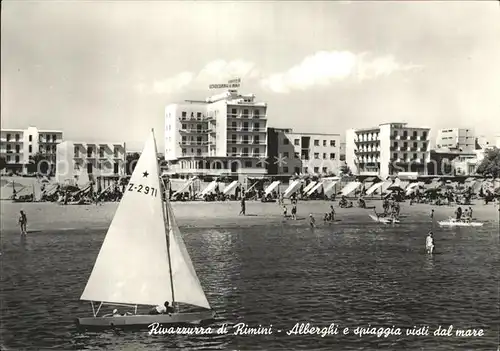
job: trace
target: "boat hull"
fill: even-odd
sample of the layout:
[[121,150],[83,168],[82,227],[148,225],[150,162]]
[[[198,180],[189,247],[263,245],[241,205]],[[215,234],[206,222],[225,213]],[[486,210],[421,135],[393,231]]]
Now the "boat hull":
[[168,314],[154,315],[133,315],[121,316],[99,317],[85,317],[76,319],[77,324],[82,327],[111,327],[128,326],[132,327],[147,326],[151,324],[156,323],[168,325],[169,324],[173,325],[180,324],[199,324],[203,322],[211,320],[215,318],[215,312],[211,310],[206,311]]
[[437,223],[441,226],[451,226],[470,227],[478,227],[483,226],[484,223],[476,222],[465,222],[447,221],[440,221]]
[[374,215],[369,215],[371,219],[375,221],[376,222],[382,223],[386,224],[399,223],[399,220],[394,220],[381,217],[378,217]]

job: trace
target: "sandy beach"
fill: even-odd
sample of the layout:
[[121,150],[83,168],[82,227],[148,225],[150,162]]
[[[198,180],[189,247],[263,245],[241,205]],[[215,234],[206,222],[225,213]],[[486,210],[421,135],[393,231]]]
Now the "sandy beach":
[[[28,231],[77,229],[108,228],[118,204],[113,202],[99,205],[62,205],[55,203],[13,203],[9,201],[2,201],[0,205],[1,211],[1,231],[8,231],[17,230],[17,222],[19,211],[24,209],[28,218]],[[264,203],[250,200],[247,204],[247,216],[239,216],[240,206],[239,202],[172,202],[176,218],[180,226],[194,226],[221,227],[226,226],[260,224],[283,221],[282,208],[276,203]],[[337,202],[321,201],[301,201],[298,205],[298,219],[306,217],[311,213],[315,216],[316,220],[321,222],[324,213],[329,211],[329,206],[333,204],[338,218],[345,222],[370,222],[368,214],[373,213],[372,209],[349,208],[345,209],[338,208]],[[433,206],[425,204],[415,204],[409,207],[409,202],[405,202],[401,204],[401,214],[409,217],[431,214],[431,209],[435,209],[434,220],[440,220],[446,219],[453,215],[456,206]],[[481,221],[498,221],[498,207],[493,204],[484,205],[482,201],[476,201],[472,206],[474,213],[474,217]],[[368,207],[377,206],[377,212],[381,212],[381,201],[374,200],[366,202]],[[292,207],[287,203],[290,212]]]

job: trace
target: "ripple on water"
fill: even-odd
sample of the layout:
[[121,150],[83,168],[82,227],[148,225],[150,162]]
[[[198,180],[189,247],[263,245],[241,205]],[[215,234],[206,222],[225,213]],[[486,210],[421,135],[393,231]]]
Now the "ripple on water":
[[[420,350],[495,349],[498,319],[498,237],[491,235],[492,225],[486,225],[478,230],[469,228],[435,229],[438,254],[431,257],[424,254],[421,244],[429,225],[421,220],[398,226],[382,226],[371,223],[356,224],[353,219],[348,218],[340,222],[311,230],[305,221],[200,229],[184,227],[185,240],[209,300],[219,314],[214,326],[244,322],[252,326],[272,324],[275,330],[282,329],[283,333],[265,336],[203,335],[193,336],[149,336],[144,332],[119,331],[79,332],[73,324],[74,317],[89,314],[89,305],[78,300],[92,268],[104,236],[104,230],[69,230],[53,232],[40,231],[21,241],[16,233],[3,233],[2,264],[2,343],[13,349],[30,349],[125,350],[165,350],[176,347],[188,350],[259,349],[337,349],[348,350],[397,349]],[[487,330],[486,337],[469,339],[422,337],[393,337],[383,338],[348,336],[315,337],[283,334],[298,322],[309,322],[323,327],[335,322],[342,327],[393,326],[410,327],[427,324],[433,327],[452,324],[458,327],[481,327]]]

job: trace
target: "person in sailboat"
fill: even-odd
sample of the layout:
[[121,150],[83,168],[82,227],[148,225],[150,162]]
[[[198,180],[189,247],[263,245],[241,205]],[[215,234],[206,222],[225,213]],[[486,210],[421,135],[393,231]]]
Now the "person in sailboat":
[[174,308],[171,306],[170,305],[168,301],[165,301],[164,305],[159,305],[154,307],[150,312],[150,314],[154,315],[159,314],[169,314],[174,313]]

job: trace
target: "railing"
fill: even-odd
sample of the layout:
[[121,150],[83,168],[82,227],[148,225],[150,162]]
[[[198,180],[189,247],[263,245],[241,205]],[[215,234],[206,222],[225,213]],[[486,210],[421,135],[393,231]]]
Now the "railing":
[[245,114],[241,113],[237,114],[229,113],[228,112],[227,117],[232,118],[251,119],[264,119],[266,115],[254,114]]
[[201,146],[210,144],[209,143],[209,141],[180,141],[179,144],[182,145],[196,145]]

